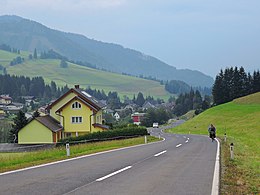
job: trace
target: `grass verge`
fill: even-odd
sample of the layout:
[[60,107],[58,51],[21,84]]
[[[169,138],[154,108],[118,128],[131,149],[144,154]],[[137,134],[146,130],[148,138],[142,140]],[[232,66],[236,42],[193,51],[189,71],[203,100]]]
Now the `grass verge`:
[[[33,152],[13,153],[0,153],[0,172],[3,172],[32,166],[47,163],[65,159],[67,159],[66,153],[65,146],[63,146],[52,149],[45,150]],[[76,145],[70,146],[70,154],[71,154],[69,158],[71,158],[83,155],[96,153],[98,152],[110,150],[124,147],[142,144],[144,143],[144,137],[140,137],[136,138],[122,140],[119,140],[99,142],[83,144]],[[159,139],[151,136],[147,136],[147,143],[152,142],[159,141]]]
[[[207,128],[212,122],[217,128],[217,135],[221,142],[221,194],[260,194],[260,143],[259,139],[260,135],[260,104],[254,104],[238,103],[236,101],[217,106],[207,110],[199,115],[179,126],[168,131],[171,132],[185,134],[207,134]],[[234,143],[234,160],[230,160],[230,143]],[[227,142],[223,142],[225,132],[227,135]]]

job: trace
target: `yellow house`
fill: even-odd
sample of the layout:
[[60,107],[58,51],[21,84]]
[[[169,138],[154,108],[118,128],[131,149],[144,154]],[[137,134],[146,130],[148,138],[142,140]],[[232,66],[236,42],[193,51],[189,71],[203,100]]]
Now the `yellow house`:
[[56,143],[58,139],[60,139],[62,134],[62,130],[63,128],[58,121],[49,115],[45,115],[47,116],[38,117],[32,120],[23,128],[18,132],[18,143],[21,144],[40,144],[38,143],[45,144],[49,144]]
[[[108,130],[108,126],[102,125],[102,108],[104,105],[84,91],[79,88],[79,85],[75,85],[75,88],[70,89],[70,90],[48,106],[47,110],[48,110],[49,115],[38,117],[29,123],[23,128],[18,132],[18,143],[21,144],[48,143],[55,143],[61,138],[73,137],[85,134],[104,130]],[[45,142],[44,140],[37,137],[39,136],[44,137]],[[53,128],[49,128],[51,124]],[[41,119],[45,118],[45,120]]]

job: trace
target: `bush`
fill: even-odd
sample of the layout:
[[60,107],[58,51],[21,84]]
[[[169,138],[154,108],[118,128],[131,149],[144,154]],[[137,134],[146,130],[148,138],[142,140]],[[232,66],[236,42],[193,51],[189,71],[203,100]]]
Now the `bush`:
[[126,138],[130,136],[139,136],[148,135],[147,129],[145,127],[129,126],[130,127],[119,128],[121,129],[110,130],[97,132],[91,133],[84,135],[76,137],[72,137],[59,140],[60,144],[64,144],[67,142],[75,142],[86,141],[84,142],[91,141],[101,141],[105,140],[110,139],[121,137],[126,137]]

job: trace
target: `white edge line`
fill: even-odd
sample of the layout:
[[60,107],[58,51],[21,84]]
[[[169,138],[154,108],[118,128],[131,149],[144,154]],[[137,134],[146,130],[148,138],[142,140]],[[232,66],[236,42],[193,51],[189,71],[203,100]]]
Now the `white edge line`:
[[98,179],[95,180],[97,181],[101,181],[113,176],[127,170],[131,168],[132,168],[132,166],[128,166],[126,167],[114,172],[107,175]]
[[167,152],[167,150],[165,150],[161,152],[154,155],[155,157],[159,157],[158,156]]
[[77,160],[83,158],[85,158],[98,155],[107,153],[112,152],[118,151],[126,149],[138,147],[146,145],[154,144],[159,143],[165,141],[165,138],[163,138],[163,140],[157,142],[153,142],[145,144],[136,145],[122,148],[115,149],[101,152],[90,154],[85,155],[72,158],[58,161],[53,162],[39,165],[34,166],[30,167],[28,167],[21,169],[11,171],[0,173],[0,176],[10,174],[24,171],[34,169],[43,167],[57,164],[65,162],[68,162],[73,160]]
[[180,147],[182,144],[178,144],[177,146],[176,144],[176,148]]
[[218,195],[219,193],[219,173],[220,165],[219,160],[220,160],[219,158],[220,144],[218,140],[219,139],[215,139],[217,142],[217,146],[216,159],[214,172],[212,186],[211,195]]

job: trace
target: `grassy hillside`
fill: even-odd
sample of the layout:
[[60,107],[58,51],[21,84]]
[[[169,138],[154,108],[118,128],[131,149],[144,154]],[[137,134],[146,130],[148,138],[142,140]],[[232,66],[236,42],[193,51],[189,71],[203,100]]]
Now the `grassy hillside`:
[[18,55],[24,58],[28,58],[29,53],[24,51],[20,51],[22,52],[19,54],[9,52],[2,50],[0,50],[0,64],[4,66],[6,66],[10,64],[10,61],[17,57]]
[[[30,77],[42,76],[47,84],[54,80],[58,86],[63,86],[67,84],[72,87],[76,84],[80,84],[84,88],[91,86],[92,89],[102,89],[106,92],[111,91],[117,91],[121,96],[126,95],[131,97],[141,91],[145,95],[151,95],[157,98],[167,99],[170,95],[159,82],[148,80],[138,78],[124,75],[107,72],[86,67],[70,63],[69,64],[68,68],[59,68],[60,60],[40,59],[36,60],[27,60],[22,64],[17,65],[13,66],[9,66],[10,61],[19,55],[0,50],[0,64],[4,65],[7,69],[7,73],[13,75],[22,75]],[[28,53],[22,53],[22,57],[28,59]]]
[[[207,134],[207,127],[212,123],[217,127],[217,135],[222,141],[221,145],[222,147],[221,151],[222,163],[221,194],[255,194],[259,193],[260,173],[260,92],[258,93],[237,99],[232,102],[217,106],[207,110],[199,115],[180,126],[171,130],[171,132],[176,133]],[[232,141],[235,147],[235,160],[230,160],[229,146]],[[225,132],[227,135],[227,144],[222,140]]]
[[72,60],[77,61],[87,62],[97,66],[97,67],[119,73],[125,73],[138,76],[143,75],[146,77],[152,76],[162,80],[180,80],[185,82],[190,85],[194,86],[211,87],[214,82],[212,78],[198,71],[186,69],[178,69],[163,62],[162,61],[151,56],[146,55],[136,50],[125,48],[123,46],[111,43],[106,43],[92,39],[90,39],[82,35],[71,33],[67,33],[51,29],[37,22],[16,16],[0,16],[0,44],[3,43],[19,49],[32,52],[35,48],[39,51],[47,51],[51,49]]

